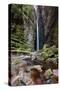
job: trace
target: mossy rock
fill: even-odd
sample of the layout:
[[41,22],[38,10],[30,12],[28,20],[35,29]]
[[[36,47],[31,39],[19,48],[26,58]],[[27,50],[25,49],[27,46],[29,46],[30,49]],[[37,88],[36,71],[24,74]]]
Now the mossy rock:
[[31,52],[26,50],[11,50],[11,54],[12,53],[16,54],[14,53],[19,54],[23,54],[30,55]]
[[46,70],[44,74],[45,78],[48,79],[49,79],[49,78],[53,73],[51,69],[50,68]]
[[54,55],[53,51],[49,48],[46,52],[46,54],[47,52],[49,57],[50,57]]
[[44,60],[48,58],[48,53],[44,52],[42,52],[41,55],[41,57],[45,58],[44,59]]
[[45,59],[49,58],[50,57],[57,57],[58,51],[58,50],[55,45],[54,45],[50,47],[49,48],[47,44],[47,47],[45,44],[43,48],[44,49],[42,49],[38,52],[40,56],[44,58]]
[[53,57],[54,58],[50,58],[46,59],[46,65],[52,69],[57,69],[58,67],[58,59]]
[[50,48],[53,52],[54,53],[58,53],[58,47],[57,49],[54,45],[51,47]]
[[20,63],[20,61],[19,60],[15,60],[11,63],[15,65],[21,64]]

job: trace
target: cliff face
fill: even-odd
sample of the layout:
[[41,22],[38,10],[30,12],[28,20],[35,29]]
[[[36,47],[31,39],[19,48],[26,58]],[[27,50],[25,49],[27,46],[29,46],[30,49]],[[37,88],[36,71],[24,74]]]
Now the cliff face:
[[26,7],[25,11],[29,12],[28,11],[30,12],[26,15],[29,15],[27,17],[23,17],[24,25],[24,37],[26,41],[26,44],[29,46],[27,47],[33,51],[34,49],[34,35],[35,31],[34,33],[35,25],[35,18],[34,13],[35,15],[34,11],[33,6],[28,5],[23,7]]
[[58,8],[57,7],[43,6],[38,6],[38,11],[39,13],[42,17],[42,21],[44,28],[44,33],[45,41],[43,42],[50,44],[51,45],[56,44],[54,45],[58,46]]

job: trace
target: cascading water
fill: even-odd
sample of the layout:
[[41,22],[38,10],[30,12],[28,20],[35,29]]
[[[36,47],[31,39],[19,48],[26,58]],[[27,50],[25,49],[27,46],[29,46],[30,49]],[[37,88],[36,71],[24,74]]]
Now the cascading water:
[[36,19],[37,31],[37,52],[39,49],[39,34],[38,23],[38,15],[37,6],[34,5],[34,7],[36,15]]

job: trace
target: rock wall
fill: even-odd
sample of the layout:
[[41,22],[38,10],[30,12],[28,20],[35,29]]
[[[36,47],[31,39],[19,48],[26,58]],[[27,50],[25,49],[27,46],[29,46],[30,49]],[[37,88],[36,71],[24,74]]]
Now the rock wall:
[[[58,46],[58,7],[44,6],[38,6],[39,13],[41,14],[42,18],[42,20],[44,28],[44,29],[45,43],[49,43],[51,45],[56,44],[54,45]],[[55,41],[56,39],[56,43]]]

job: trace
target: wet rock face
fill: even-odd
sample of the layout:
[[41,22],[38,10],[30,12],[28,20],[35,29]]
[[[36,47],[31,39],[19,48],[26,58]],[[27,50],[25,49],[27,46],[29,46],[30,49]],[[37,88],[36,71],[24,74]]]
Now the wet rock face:
[[[58,43],[57,45],[58,39],[58,35],[57,37],[58,29],[58,7],[44,6],[38,6],[39,17],[38,15],[39,19],[39,24],[40,30],[39,28],[40,32],[42,27],[42,31],[43,33],[44,31],[44,36],[43,37],[45,42],[51,45],[52,45],[52,43],[56,45],[57,47]],[[40,26],[41,24],[41,28]],[[55,41],[56,39],[56,43]],[[42,25],[43,25],[44,26],[42,26]],[[53,33],[54,33],[54,34],[53,35]]]

